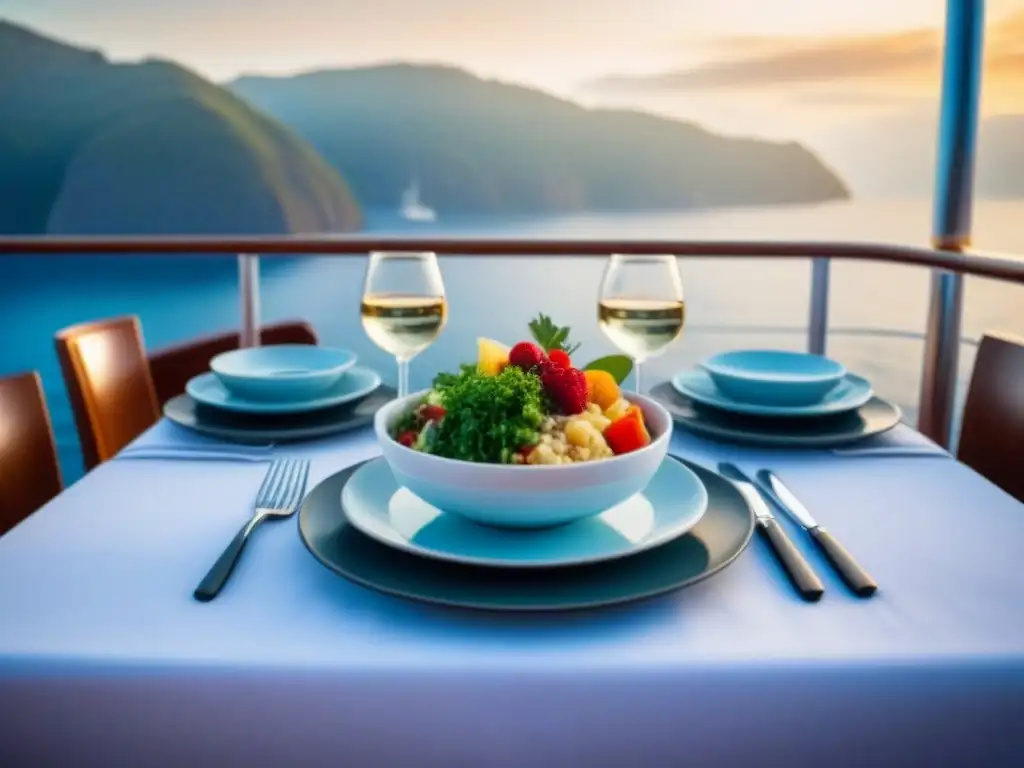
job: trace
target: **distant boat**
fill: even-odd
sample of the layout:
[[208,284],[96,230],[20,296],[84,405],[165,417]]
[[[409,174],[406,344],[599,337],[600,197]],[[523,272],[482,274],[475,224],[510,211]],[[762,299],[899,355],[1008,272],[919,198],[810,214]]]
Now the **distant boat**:
[[431,208],[425,205],[420,201],[419,194],[419,186],[417,182],[413,181],[408,188],[403,191],[400,212],[403,218],[410,221],[434,221],[436,218],[436,212]]

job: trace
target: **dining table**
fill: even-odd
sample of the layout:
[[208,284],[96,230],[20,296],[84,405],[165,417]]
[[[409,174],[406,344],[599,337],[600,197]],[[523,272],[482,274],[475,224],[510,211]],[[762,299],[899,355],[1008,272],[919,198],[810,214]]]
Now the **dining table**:
[[904,423],[874,441],[875,450],[851,451],[762,448],[714,442],[676,428],[669,452],[712,470],[727,460],[749,474],[771,468],[876,580],[879,590],[868,599],[852,594],[806,534],[781,512],[777,519],[822,580],[826,592],[819,602],[802,601],[759,537],[719,574],[671,594],[615,607],[569,612],[492,612],[428,605],[373,591],[336,575],[311,556],[300,539],[296,516],[261,526],[222,593],[207,603],[192,598],[194,589],[249,515],[270,456],[309,459],[309,489],[335,472],[381,454],[372,429],[268,448],[265,456],[217,457],[190,450],[225,446],[162,420],[0,539],[0,767],[62,766],[284,766],[445,766],[624,766],[949,766],[987,768],[1024,765],[1024,505]]

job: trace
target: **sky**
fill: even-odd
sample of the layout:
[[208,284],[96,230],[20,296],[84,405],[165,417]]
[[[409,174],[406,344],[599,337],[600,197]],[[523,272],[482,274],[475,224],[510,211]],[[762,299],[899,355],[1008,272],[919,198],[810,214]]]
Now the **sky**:
[[[290,73],[310,69],[398,60],[457,64],[483,76],[536,86],[589,104],[637,107],[695,121],[719,131],[828,145],[852,127],[899,113],[933,115],[940,82],[939,52],[946,0],[0,0],[0,16],[68,41],[101,49],[114,60],[133,60],[153,55],[173,59],[220,82],[244,73]],[[983,114],[1024,113],[1024,0],[987,0],[986,71]]]

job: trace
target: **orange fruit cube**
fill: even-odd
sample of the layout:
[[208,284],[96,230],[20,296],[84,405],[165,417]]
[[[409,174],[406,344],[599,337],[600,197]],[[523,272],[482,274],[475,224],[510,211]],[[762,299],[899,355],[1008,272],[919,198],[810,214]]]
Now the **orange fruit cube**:
[[588,401],[595,403],[603,410],[607,409],[617,402],[621,396],[621,392],[617,383],[612,375],[606,371],[600,370],[585,370],[584,374],[586,378],[588,389]]
[[642,448],[650,443],[650,438],[642,421],[634,414],[629,414],[614,422],[605,429],[603,435],[608,445],[617,456]]

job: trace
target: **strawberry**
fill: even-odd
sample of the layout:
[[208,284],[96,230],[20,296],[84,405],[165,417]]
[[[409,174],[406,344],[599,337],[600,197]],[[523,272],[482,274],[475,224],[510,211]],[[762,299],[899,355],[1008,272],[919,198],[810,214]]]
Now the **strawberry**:
[[561,368],[571,368],[572,366],[569,355],[562,349],[557,348],[551,350],[548,354],[548,358],[551,363]]
[[551,365],[541,376],[542,385],[556,407],[567,415],[579,414],[584,411],[587,405],[587,381],[583,372],[574,368],[560,368]]
[[525,371],[529,371],[535,368],[542,366],[547,360],[546,356],[543,350],[535,344],[528,342],[521,342],[513,346],[509,353],[509,364],[514,365]]

